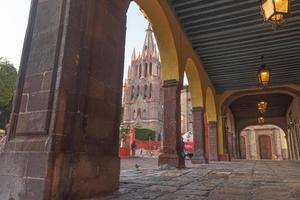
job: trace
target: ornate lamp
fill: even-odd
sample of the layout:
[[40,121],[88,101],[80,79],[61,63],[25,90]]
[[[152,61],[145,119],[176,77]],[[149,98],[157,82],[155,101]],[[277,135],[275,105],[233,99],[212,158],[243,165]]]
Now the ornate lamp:
[[289,0],[261,0],[261,8],[263,16],[265,21],[269,21],[274,24],[275,28],[279,26],[282,22],[285,17],[289,12]]
[[262,116],[258,118],[258,123],[262,125],[263,123],[264,125],[265,121],[264,116],[263,118]]
[[259,82],[261,86],[265,87],[269,84],[270,78],[271,71],[270,73],[270,71],[266,66],[263,61],[263,55],[262,57],[262,63],[259,70],[257,74],[258,76]]
[[265,113],[267,108],[268,104],[265,100],[262,100],[257,103],[258,109],[260,113]]

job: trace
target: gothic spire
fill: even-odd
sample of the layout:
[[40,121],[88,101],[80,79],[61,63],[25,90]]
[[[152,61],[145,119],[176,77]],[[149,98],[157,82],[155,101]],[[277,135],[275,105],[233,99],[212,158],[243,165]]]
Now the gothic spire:
[[136,54],[135,49],[134,47],[131,59],[132,62],[136,60]]
[[142,53],[142,57],[144,58],[148,56],[152,56],[153,54],[156,50],[156,46],[154,41],[153,32],[152,27],[151,29],[151,25],[149,22],[148,28],[146,30],[146,35],[143,47]]

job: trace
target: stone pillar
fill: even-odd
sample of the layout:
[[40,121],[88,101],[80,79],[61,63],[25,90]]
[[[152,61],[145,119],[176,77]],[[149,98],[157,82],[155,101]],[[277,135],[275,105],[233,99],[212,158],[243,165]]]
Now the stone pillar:
[[0,154],[0,199],[6,200],[11,199],[19,200],[84,199],[92,198],[102,193],[111,192],[117,189],[119,184],[120,162],[118,156],[118,145],[120,117],[126,24],[126,14],[129,1],[93,0],[88,1],[42,0],[33,0],[30,15],[28,28],[24,45],[16,93],[13,106],[13,112],[10,122],[9,140],[6,145],[4,152]]
[[205,147],[204,140],[204,134],[205,130],[204,125],[204,111],[202,107],[195,107],[192,109],[193,117],[193,136],[194,150],[194,154],[192,159],[192,163],[195,164],[207,163],[207,159],[205,158],[204,151]]
[[299,147],[297,135],[296,127],[295,124],[292,128],[292,134],[294,146],[295,156],[295,160],[299,160],[300,158]]
[[293,153],[292,145],[291,136],[291,130],[288,130],[286,138],[287,138],[288,153],[289,157],[290,160],[294,160]]
[[250,158],[251,160],[255,160],[257,157],[256,141],[256,134],[255,130],[251,130],[250,134],[249,135],[250,152]]
[[278,160],[282,160],[283,159],[282,156],[281,144],[280,131],[279,129],[273,129],[272,131],[274,139],[274,144],[275,148],[276,156]]
[[217,143],[217,122],[215,121],[209,121],[208,124],[208,128],[209,144],[209,161],[218,161]]
[[230,140],[229,135],[228,129],[227,118],[225,114],[222,118],[223,135],[223,139],[224,149],[223,147],[224,153],[222,155],[218,155],[220,161],[228,161],[230,160],[229,147],[229,140],[228,142],[229,138]]
[[163,88],[164,96],[164,130],[163,149],[163,153],[159,157],[158,163],[159,167],[164,169],[176,167],[177,168],[181,168],[185,167],[185,161],[182,155],[183,147],[183,141],[182,143],[180,124],[181,124],[180,117],[180,96],[181,88],[180,83],[176,80],[168,80],[164,82]]

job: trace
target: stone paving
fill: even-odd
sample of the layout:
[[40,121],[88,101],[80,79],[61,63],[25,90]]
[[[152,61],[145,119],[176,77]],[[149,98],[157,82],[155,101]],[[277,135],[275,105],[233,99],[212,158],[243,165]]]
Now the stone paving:
[[180,170],[137,169],[133,170],[121,170],[120,190],[111,195],[97,199],[110,200],[125,200],[144,199],[167,200],[199,200],[203,199],[208,200],[271,200],[293,200],[300,199],[300,162],[284,161],[269,161],[243,161],[221,162],[216,162],[206,165],[199,165]]

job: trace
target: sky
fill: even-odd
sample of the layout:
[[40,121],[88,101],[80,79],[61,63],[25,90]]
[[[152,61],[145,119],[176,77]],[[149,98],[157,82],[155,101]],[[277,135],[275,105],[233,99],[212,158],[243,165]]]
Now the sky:
[[[31,0],[0,0],[0,22],[1,26],[0,37],[0,57],[6,57],[18,70],[19,66],[25,34],[27,26],[28,19]],[[148,21],[144,17],[135,3],[131,3],[127,15],[127,32],[126,36],[125,57],[125,62],[124,77],[128,76],[127,75],[128,67],[130,64],[132,51],[135,47],[137,51],[140,50],[143,44],[145,36],[145,31],[148,26]]]
[[8,59],[16,68],[19,68],[20,59],[27,25],[29,13],[30,4],[31,0],[0,0],[0,23],[1,27],[0,32],[0,57],[4,57]]
[[[27,26],[28,19],[31,0],[0,0],[0,23],[1,27],[0,34],[0,57],[5,57],[10,62],[18,69],[20,62],[24,39]],[[124,79],[127,77],[128,67],[130,65],[133,48],[135,48],[138,53],[142,48],[144,42],[145,34],[149,22],[144,17],[136,3],[132,2],[128,10],[127,15],[127,27],[126,40],[125,51],[124,74]]]

